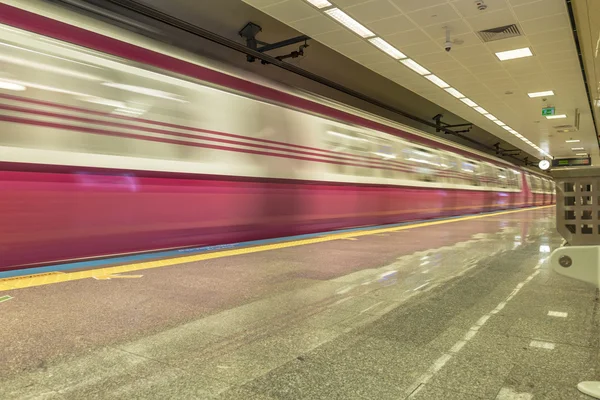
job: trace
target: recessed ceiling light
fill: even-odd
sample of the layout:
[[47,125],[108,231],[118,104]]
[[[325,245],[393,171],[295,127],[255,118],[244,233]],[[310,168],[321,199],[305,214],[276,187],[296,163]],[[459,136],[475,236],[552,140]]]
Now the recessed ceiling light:
[[503,121],[498,120],[494,120],[494,122],[500,126],[504,126],[506,124],[502,122]]
[[403,53],[379,37],[369,39],[369,42],[395,59],[400,59],[408,57]]
[[564,114],[559,114],[557,115],[549,115],[545,117],[548,119],[560,119],[568,117]]
[[502,61],[520,58],[532,56],[533,55],[531,51],[528,47],[524,48],[518,49],[508,51],[498,52],[495,53],[498,58]]
[[436,85],[441,88],[448,88],[449,86],[447,83],[440,78],[435,75],[431,74],[424,77],[429,80]]
[[457,90],[453,88],[448,88],[444,90],[448,91],[447,92],[456,98],[460,99],[465,97],[464,95]]
[[459,99],[467,105],[471,107],[478,107],[477,104],[470,99],[468,98],[461,98],[463,99]]
[[307,0],[309,3],[320,9],[328,7],[333,5],[328,1],[326,0]]
[[506,125],[502,126],[504,129],[512,133],[511,130],[512,132],[512,128]]
[[488,114],[488,112],[484,109],[481,107],[478,106],[474,108],[476,111],[482,114]]
[[580,142],[580,140],[574,139],[571,139],[569,140],[564,141],[567,143],[576,143]]
[[430,74],[430,71],[429,71],[413,60],[411,59],[403,59],[405,60],[400,60],[400,62],[417,73],[421,75],[425,75]]
[[332,18],[337,21],[363,38],[367,38],[375,36],[374,33],[352,18],[347,14],[341,10],[337,8],[331,9],[323,11]]
[[551,90],[547,91],[538,92],[528,93],[528,96],[531,98],[549,96],[553,96],[554,94],[555,93]]
[[576,147],[571,149],[574,151],[578,151],[583,150],[585,149],[582,147]]
[[577,156],[586,156],[589,154],[585,153],[576,153]]
[[494,115],[487,113],[489,114],[484,114],[485,117],[493,121],[497,120],[497,119]]

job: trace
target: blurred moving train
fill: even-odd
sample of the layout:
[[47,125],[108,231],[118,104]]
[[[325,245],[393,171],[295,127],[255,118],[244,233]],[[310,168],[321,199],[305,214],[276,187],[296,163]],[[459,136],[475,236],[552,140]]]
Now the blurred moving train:
[[375,116],[248,75],[208,67],[205,59],[43,2],[14,0],[0,3],[0,192],[0,269],[117,254],[200,245],[228,243],[264,238],[547,204],[554,203],[554,182],[539,174]]

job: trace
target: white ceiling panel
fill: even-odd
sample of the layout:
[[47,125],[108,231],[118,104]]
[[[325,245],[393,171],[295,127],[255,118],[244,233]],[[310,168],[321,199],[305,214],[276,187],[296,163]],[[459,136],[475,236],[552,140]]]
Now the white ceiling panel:
[[558,14],[564,14],[566,11],[566,5],[564,0],[540,0],[535,2],[513,7],[513,10],[517,17],[521,21],[525,21]]
[[455,70],[459,70],[463,68],[461,64],[459,62],[452,60],[454,61],[448,61],[441,63],[435,63],[427,64],[430,71],[437,74],[444,71]]
[[245,0],[245,2],[258,9],[262,9],[266,7],[270,6],[274,4],[281,3],[285,2],[287,0]]
[[425,54],[413,57],[416,61],[422,64],[427,65],[440,63],[445,62],[453,62],[454,58],[450,56],[450,54],[446,52],[440,51],[431,53]]
[[290,22],[290,26],[299,31],[304,32],[308,35],[312,37],[321,34],[338,30],[340,29],[339,25],[332,20],[332,19],[320,14],[319,15],[312,17],[292,22]]
[[411,22],[405,15],[398,15],[396,16],[376,21],[369,23],[364,23],[367,27],[377,34],[384,36],[407,31],[413,30],[417,30],[419,28]]
[[377,52],[376,48],[368,42],[355,40],[355,41],[337,46],[337,51],[345,55],[350,57],[365,54],[372,54]]
[[438,53],[443,50],[443,47],[432,41],[427,41],[429,42],[425,42],[408,46],[403,46],[407,53],[416,56],[414,57],[421,55],[434,53]]
[[335,0],[335,5],[338,7],[345,9],[348,7],[367,2],[368,0]]
[[386,40],[393,45],[398,46],[403,48],[406,46],[415,45],[413,44],[420,43],[431,42],[431,40],[423,31],[419,30],[411,30],[409,31],[403,32],[385,36]]
[[425,27],[457,20],[461,18],[459,14],[448,4],[441,4],[436,6],[408,13],[408,17],[416,24],[420,27]]
[[546,63],[551,63],[564,60],[570,60],[577,59],[576,52],[572,49],[568,49],[570,50],[564,52],[548,53],[537,53],[536,55],[542,65]]
[[361,23],[367,23],[385,19],[385,18],[400,15],[402,13],[387,0],[374,0],[364,3],[346,8],[343,10],[356,19],[360,19]]
[[558,41],[563,41],[567,38],[572,37],[572,33],[571,29],[567,27],[563,27],[546,31],[536,34],[528,34],[527,37],[533,45],[541,45],[550,43]]
[[568,16],[564,12],[563,14],[559,14],[536,19],[534,20],[522,21],[521,26],[525,34],[532,35],[548,31],[552,31],[561,28],[568,28],[569,26]]
[[482,54],[488,55],[489,52],[486,46],[482,44],[476,44],[478,45],[468,46],[455,45],[451,51],[451,56],[459,60],[469,58],[476,57]]
[[334,46],[355,42],[359,38],[354,34],[346,30],[340,30],[313,36],[314,39],[322,43],[331,47],[336,47]]
[[439,23],[422,28],[431,38],[435,39],[439,39],[440,43],[444,43],[446,35],[446,26],[450,31],[451,35],[455,40],[458,35],[467,34],[471,32],[471,28],[464,21],[459,19],[454,21]]
[[263,11],[277,19],[284,20],[291,22],[317,16],[320,14],[315,8],[302,1],[296,0],[288,0],[283,2],[274,4],[264,8]]
[[385,62],[392,58],[386,54],[382,52],[377,52],[375,53],[371,53],[353,56],[352,59],[363,65],[367,66],[378,63]]
[[572,38],[568,37],[566,40],[536,45],[533,48],[536,54],[545,54],[562,53],[570,51],[572,52],[576,51]]
[[539,1],[537,0],[508,0],[508,1],[512,7],[535,2]]
[[491,69],[486,66],[486,68],[482,68],[473,72],[473,75],[477,77],[481,81],[485,84],[489,84],[499,80],[504,80],[508,81],[513,82],[511,75],[507,72],[501,69],[499,70],[495,70]]
[[483,11],[478,10],[478,8],[474,6],[474,0],[457,0],[452,3],[462,17],[466,18],[473,17],[478,17],[484,13],[492,13],[498,11],[505,10],[509,9],[506,0],[486,0],[485,3],[488,7],[487,10]]
[[460,58],[459,61],[465,66],[469,67],[480,66],[480,65],[484,66],[487,64],[493,64],[498,61],[490,54],[482,54],[475,57],[464,58]]
[[[557,138],[556,126],[572,123],[576,107],[581,110],[581,129],[578,133],[584,147],[597,148],[596,138],[567,11],[563,0],[483,0],[488,8],[484,11],[478,10],[473,0],[330,0],[337,6],[386,41],[436,75],[539,146],[547,146],[553,156],[571,155],[562,138]],[[243,0],[376,72],[485,129],[502,139],[539,158],[539,152],[405,66],[341,25],[331,21],[320,11],[303,0]],[[522,34],[513,38],[485,42],[477,35],[478,31],[504,26],[516,23]],[[529,46],[533,53],[532,57],[501,62],[493,53],[500,51],[512,50]],[[549,122],[540,115],[543,104],[552,104],[566,112],[569,119]],[[553,89],[556,93],[545,103],[540,99],[530,99],[526,93]],[[444,51],[446,26],[450,28],[450,38],[453,43],[451,52]]]
[[432,7],[438,5],[445,4],[447,0],[391,0],[395,5],[405,13],[409,13],[418,10]]
[[470,25],[475,31],[479,31],[512,24],[517,22],[516,19],[510,10],[506,9],[501,9],[501,10],[490,12],[485,12],[477,16],[467,18],[467,21]]

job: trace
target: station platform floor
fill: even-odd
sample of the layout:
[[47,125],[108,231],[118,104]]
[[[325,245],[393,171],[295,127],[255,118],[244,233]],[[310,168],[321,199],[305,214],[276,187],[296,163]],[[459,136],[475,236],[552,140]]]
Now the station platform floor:
[[364,229],[240,246],[227,246],[171,257],[105,265],[60,267],[35,276],[13,274],[0,280],[0,399],[228,399],[261,400],[294,399],[416,399],[472,400],[592,399],[576,390],[578,381],[600,379],[600,314],[597,288],[555,274],[544,261],[563,242],[555,229],[553,206],[442,220]]

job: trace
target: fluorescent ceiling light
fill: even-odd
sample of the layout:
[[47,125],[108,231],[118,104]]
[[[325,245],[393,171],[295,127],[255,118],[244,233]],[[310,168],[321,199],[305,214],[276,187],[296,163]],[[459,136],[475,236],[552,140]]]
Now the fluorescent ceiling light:
[[498,58],[502,61],[520,58],[526,57],[533,56],[532,52],[531,51],[528,47],[524,48],[518,49],[508,51],[498,52],[495,53]]
[[407,56],[385,41],[379,37],[368,39],[372,44],[389,55],[395,59],[400,60],[398,59],[406,58]]
[[403,64],[417,73],[421,75],[425,75],[430,74],[430,71],[429,71],[413,60],[411,59],[406,59],[399,61]]
[[505,123],[501,122],[503,121],[498,120],[494,120],[494,122],[500,126],[505,126]]
[[464,103],[470,107],[477,107],[477,104],[470,99],[468,98],[461,98],[460,100]]
[[309,3],[316,7],[320,9],[328,7],[333,5],[328,1],[326,0],[307,0]]
[[576,147],[571,149],[574,151],[578,151],[583,150],[585,149],[582,147]]
[[557,115],[549,115],[545,117],[548,119],[560,119],[568,117],[564,114],[559,114]]
[[585,153],[576,153],[577,156],[586,156],[589,154]]
[[549,96],[553,96],[554,94],[555,93],[551,90],[547,91],[538,92],[528,93],[528,96],[531,98]]
[[484,114],[485,117],[493,121],[497,120],[497,119],[494,115],[487,113],[489,114]]
[[21,91],[22,91],[26,90],[26,86],[11,82],[6,82],[0,81],[0,89],[4,90]]
[[581,141],[576,139],[570,139],[572,140],[567,140],[564,142],[569,143],[577,143]]
[[511,130],[512,132],[512,128],[506,125],[502,126],[504,129],[512,133]]
[[449,88],[445,89],[447,92],[456,98],[461,99],[461,98],[465,98],[465,96],[457,90],[453,88]]
[[340,23],[360,36],[366,38],[375,36],[375,34],[357,21],[352,18],[347,14],[338,8],[335,8],[323,11],[332,18]]
[[429,80],[436,85],[441,88],[447,88],[450,86],[447,83],[435,75],[431,74],[424,77]]
[[478,106],[474,108],[476,111],[482,114],[488,114],[488,112],[484,109],[481,107]]

